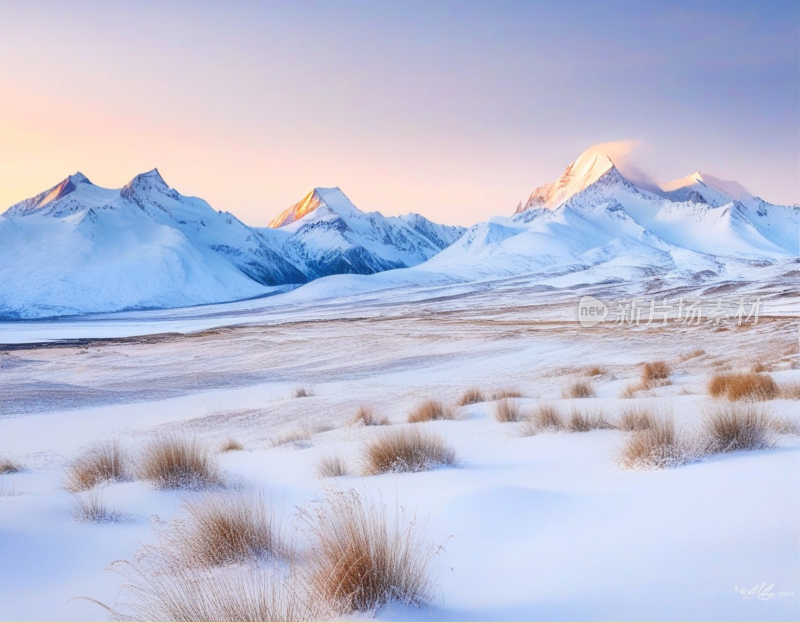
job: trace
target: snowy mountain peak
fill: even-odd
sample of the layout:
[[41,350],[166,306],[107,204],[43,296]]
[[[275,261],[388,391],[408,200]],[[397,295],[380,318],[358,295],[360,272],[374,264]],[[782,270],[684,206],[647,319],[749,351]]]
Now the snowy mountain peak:
[[148,190],[152,188],[163,189],[169,189],[168,185],[163,178],[157,168],[152,169],[152,170],[136,175],[129,183],[125,185],[124,189],[129,189]]
[[327,188],[317,187],[310,192],[299,202],[289,207],[270,222],[268,227],[274,229],[282,227],[301,219],[321,207],[328,207],[332,212],[351,214],[360,212],[338,187]]
[[706,203],[714,207],[719,207],[735,201],[747,201],[755,198],[742,185],[734,181],[724,180],[697,170],[691,174],[687,176],[662,185],[663,192],[668,198],[674,201],[691,201],[699,197]]
[[555,182],[541,186],[535,189],[524,206],[520,206],[516,212],[523,212],[532,208],[542,207],[555,208],[562,204],[570,198],[596,182],[602,177],[610,173],[621,178],[613,162],[608,156],[591,149],[583,153],[579,158],[569,165],[559,179]]
[[88,178],[79,171],[74,174],[69,176],[53,187],[31,198],[22,201],[10,207],[4,214],[11,217],[24,216],[38,212],[45,209],[48,205],[61,199],[74,192],[82,184],[92,185]]

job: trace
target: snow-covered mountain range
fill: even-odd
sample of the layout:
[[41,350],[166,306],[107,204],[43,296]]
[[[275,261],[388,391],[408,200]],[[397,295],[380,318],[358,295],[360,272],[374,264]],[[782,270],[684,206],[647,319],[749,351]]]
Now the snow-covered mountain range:
[[81,172],[70,176],[45,192],[10,207],[0,218],[0,318],[29,318],[142,308],[177,307],[242,299],[280,291],[322,276],[340,273],[368,273],[414,265],[428,259],[459,237],[464,228],[437,225],[417,215],[387,218],[377,213],[366,214],[358,210],[339,189],[315,189],[305,200],[305,210],[279,229],[249,227],[227,212],[216,211],[202,199],[184,196],[168,186],[156,169],[136,176],[121,189],[107,189],[94,185]]
[[[538,187],[512,216],[498,216],[467,229],[436,224],[415,213],[397,218],[359,211],[338,188],[318,188],[275,218],[266,229],[249,227],[229,213],[216,211],[202,199],[183,196],[167,185],[156,170],[139,175],[121,189],[98,188],[79,172],[35,197],[12,206],[0,218],[0,318],[28,318],[146,308],[167,308],[236,300],[282,292],[321,277],[342,274],[369,275],[392,269],[403,269],[358,284],[359,292],[405,284],[473,282],[488,278],[526,275],[543,284],[616,283],[668,278],[686,284],[732,280],[737,270],[779,265],[778,275],[795,276],[800,250],[800,207],[774,205],[749,193],[742,185],[698,172],[660,187],[627,178],[609,157],[590,149],[571,164],[557,181]],[[343,295],[355,283],[351,280],[311,287],[300,299]]]
[[424,268],[472,278],[480,276],[548,271],[574,273],[606,266],[608,278],[614,279],[666,270],[684,271],[688,279],[697,274],[720,275],[731,263],[742,262],[754,265],[795,260],[800,254],[800,208],[771,204],[747,192],[741,185],[698,172],[659,188],[637,185],[624,176],[609,157],[589,150],[569,165],[558,181],[538,187],[510,218],[497,218],[473,226],[459,241],[425,264]]

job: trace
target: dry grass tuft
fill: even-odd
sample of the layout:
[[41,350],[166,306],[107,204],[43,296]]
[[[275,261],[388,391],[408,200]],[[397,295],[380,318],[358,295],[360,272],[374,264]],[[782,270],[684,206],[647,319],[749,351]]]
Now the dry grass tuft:
[[225,453],[233,451],[239,451],[243,450],[243,445],[238,441],[232,438],[230,438],[224,442],[221,448],[221,452]]
[[752,364],[750,370],[751,372],[756,374],[766,372],[770,369],[762,362],[757,362]]
[[268,622],[328,620],[332,614],[316,607],[320,605],[313,597],[300,593],[294,582],[270,570],[259,569],[247,570],[224,568],[211,573],[186,568],[168,559],[163,560],[159,552],[149,552],[132,562],[124,561],[113,564],[112,568],[124,576],[126,580],[123,589],[127,600],[118,609],[106,607],[115,620],[130,621],[232,622],[239,621],[261,621]]
[[79,522],[107,523],[120,522],[123,518],[122,514],[115,510],[108,508],[97,491],[91,491],[87,493],[73,495],[72,506],[72,515]]
[[683,354],[679,357],[679,361],[682,362],[688,361],[688,360],[702,356],[706,354],[706,351],[702,349],[695,349],[689,353]]
[[714,397],[725,397],[729,400],[733,401],[745,399],[750,400],[769,400],[778,396],[779,388],[770,375],[751,373],[735,374],[718,374],[713,376],[708,384],[708,393]]
[[299,447],[307,447],[311,445],[309,442],[316,434],[332,429],[326,425],[319,425],[315,426],[303,425],[283,432],[274,438],[270,442],[273,447],[277,447],[290,444],[293,444]]
[[523,397],[522,392],[512,389],[505,389],[494,392],[491,397],[492,401],[500,400],[510,398],[519,398]]
[[694,459],[696,455],[692,450],[691,445],[676,426],[673,417],[654,418],[649,428],[634,431],[632,435],[628,437],[619,454],[619,464],[625,469],[664,469],[676,467]]
[[287,550],[279,535],[278,524],[262,492],[247,494],[238,492],[234,494],[216,493],[207,495],[198,501],[187,502],[184,506],[188,516],[173,522],[172,530],[163,535],[162,546],[173,553],[183,566],[190,568],[201,568],[246,563],[259,560],[280,558]]
[[784,383],[779,385],[779,397],[783,399],[796,400],[800,400],[800,383]]
[[745,403],[746,404],[724,404],[711,406],[705,412],[703,422],[703,433],[706,451],[718,453],[730,452],[740,450],[756,450],[769,448],[775,445],[773,420],[767,411],[757,405]]
[[789,435],[800,435],[800,424],[789,418],[773,418],[771,423],[773,431],[778,434]]
[[494,416],[498,422],[504,423],[519,422],[522,418],[522,414],[515,400],[503,399],[495,403]]
[[593,377],[600,376],[604,374],[604,369],[600,366],[596,365],[591,367],[586,370],[586,376]]
[[373,409],[368,406],[361,406],[351,421],[351,425],[376,426],[389,425],[388,417],[376,415]]
[[472,388],[464,392],[464,393],[458,401],[458,405],[463,406],[485,402],[485,396],[480,390],[476,388]]
[[555,406],[548,403],[540,403],[530,416],[527,417],[523,425],[521,433],[524,436],[530,436],[545,432],[552,431],[552,432],[564,430],[566,427],[564,422]]
[[342,457],[338,455],[329,455],[318,460],[315,466],[316,475],[320,479],[324,479],[328,478],[346,476],[349,472],[347,461]]
[[635,398],[638,391],[644,389],[640,383],[628,383],[622,391],[619,396],[620,399],[630,399]]
[[293,395],[294,398],[299,398],[310,397],[314,395],[312,390],[307,390],[303,387],[294,388]]
[[628,431],[632,431],[645,430],[653,427],[655,423],[655,419],[650,411],[638,404],[633,406],[627,406],[623,408],[616,426],[619,430]]
[[669,379],[670,373],[671,371],[669,365],[663,361],[656,361],[651,363],[645,363],[642,370],[641,380],[644,385],[648,385],[656,381],[663,381]]
[[395,601],[407,606],[423,605],[433,597],[433,584],[429,575],[430,561],[436,549],[424,542],[414,519],[406,523],[404,513],[398,508],[393,522],[388,521],[385,505],[377,506],[361,498],[356,492],[351,490],[343,492],[329,492],[325,499],[313,509],[300,512],[316,541],[309,557],[308,581],[312,591],[320,595],[338,612],[372,611],[387,603]]
[[75,492],[86,491],[104,482],[123,481],[129,479],[130,475],[127,456],[122,450],[118,441],[114,440],[96,444],[70,463],[67,469],[65,487],[70,491]]
[[454,450],[447,445],[443,438],[429,431],[421,432],[416,429],[397,429],[383,434],[366,445],[363,471],[367,475],[373,475],[394,472],[419,472],[442,466],[457,464]]
[[613,425],[608,421],[602,410],[588,411],[583,411],[573,408],[566,425],[569,432],[587,432],[592,430],[613,429]]
[[186,440],[170,435],[154,438],[145,448],[139,468],[140,477],[160,489],[198,489],[221,484],[222,479],[215,462],[207,449],[198,444],[196,440]]
[[432,400],[428,400],[417,407],[408,417],[408,423],[417,423],[436,420],[450,420],[454,419],[453,413],[440,402]]
[[20,464],[10,459],[0,457],[0,475],[5,474],[17,473],[23,471],[24,467]]
[[581,380],[575,380],[562,390],[562,396],[565,398],[585,398],[592,397],[596,395],[592,385],[589,381]]

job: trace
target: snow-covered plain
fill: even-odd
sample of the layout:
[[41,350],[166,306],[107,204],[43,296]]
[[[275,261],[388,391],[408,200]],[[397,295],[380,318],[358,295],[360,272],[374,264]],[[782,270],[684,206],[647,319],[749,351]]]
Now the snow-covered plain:
[[[453,402],[468,388],[520,390],[524,410],[545,399],[567,412],[571,404],[604,408],[612,420],[631,401],[670,411],[688,427],[696,427],[706,402],[705,383],[712,371],[764,362],[778,383],[799,382],[796,315],[766,314],[756,324],[717,330],[715,326],[628,327],[605,324],[586,329],[567,316],[579,294],[599,291],[586,286],[567,294],[538,293],[525,281],[501,280],[457,292],[453,283],[439,292],[397,286],[387,292],[359,291],[360,276],[330,278],[352,280],[353,299],[293,301],[293,313],[255,309],[256,300],[231,308],[197,308],[174,321],[167,312],[142,312],[114,320],[83,320],[65,324],[103,332],[104,321],[148,336],[31,346],[7,344],[21,331],[5,326],[0,368],[0,453],[26,465],[24,472],[0,476],[0,620],[107,620],[107,612],[81,596],[115,604],[123,578],[106,568],[117,559],[131,559],[142,544],[155,542],[161,520],[181,516],[181,502],[204,494],[156,491],[139,481],[101,486],[101,496],[127,518],[115,524],[78,523],[70,514],[71,495],[63,489],[64,466],[91,442],[115,438],[134,453],[154,434],[168,430],[218,448],[229,436],[242,442],[245,450],[218,455],[229,482],[265,490],[291,527],[295,511],[321,495],[325,486],[351,487],[412,510],[427,523],[426,540],[445,546],[435,557],[436,599],[421,610],[391,605],[374,613],[378,620],[797,620],[800,609],[800,438],[784,435],[776,449],[714,456],[670,471],[622,471],[614,458],[627,433],[613,430],[520,437],[520,425],[496,423],[491,402],[458,408],[456,420],[413,425],[438,431],[458,451],[459,466],[415,474],[349,476],[323,482],[315,477],[315,461],[333,452],[346,455],[356,471],[364,442],[383,431],[346,425],[360,405],[369,404],[400,427],[411,409],[427,397]],[[624,386],[639,377],[641,362],[664,358],[673,368],[671,385],[644,392],[632,401],[618,398]],[[596,364],[604,373],[593,379],[597,398],[561,399],[561,388]],[[305,443],[271,447],[275,437],[305,427],[313,432]],[[774,413],[800,422],[797,400],[773,400],[768,404]],[[217,328],[182,334],[141,331],[144,325],[189,330],[196,323],[216,323]],[[740,594],[764,583],[775,586],[760,598]],[[291,398],[294,387],[313,389],[311,398]],[[706,354],[684,359],[699,348]]]
[[[157,491],[138,480],[101,486],[98,494],[125,518],[117,523],[79,523],[73,518],[63,476],[71,460],[94,442],[116,439],[135,456],[153,436],[169,432],[218,448],[232,437],[245,449],[217,455],[230,489],[264,490],[291,533],[300,526],[295,515],[332,487],[349,488],[417,514],[429,543],[445,545],[434,558],[435,598],[422,609],[393,604],[350,616],[391,620],[800,620],[800,437],[782,433],[774,449],[709,456],[664,472],[621,470],[616,456],[629,433],[613,430],[521,436],[522,425],[495,421],[492,392],[517,389],[524,412],[546,400],[567,414],[572,407],[604,410],[612,423],[626,406],[639,404],[675,418],[687,431],[697,430],[710,403],[705,384],[715,371],[743,371],[760,363],[780,385],[800,384],[798,259],[800,208],[768,204],[735,184],[698,172],[659,189],[635,186],[607,158],[587,152],[554,183],[537,188],[515,215],[480,223],[462,234],[413,215],[389,218],[356,210],[336,189],[318,189],[275,219],[276,229],[255,230],[167,187],[155,171],[138,177],[121,191],[101,190],[78,177],[15,207],[0,223],[0,231],[27,253],[42,252],[33,280],[15,270],[9,249],[4,265],[15,286],[5,292],[7,308],[62,317],[0,322],[0,457],[25,465],[22,472],[0,476],[0,620],[107,620],[108,613],[91,600],[117,604],[123,579],[107,567],[156,541],[165,521],[186,515],[182,504],[205,493]],[[457,452],[459,465],[415,474],[359,476],[363,447],[384,427],[355,427],[348,423],[361,405],[369,405],[399,428],[417,404],[432,397],[452,405],[468,388],[481,388],[489,401],[455,409],[456,419],[412,425],[440,433]],[[130,219],[136,231],[167,255],[141,254],[137,240],[100,236],[124,264],[134,257],[142,279],[108,289],[97,276],[119,275],[119,264],[85,260],[83,253],[113,220]],[[577,307],[583,296],[600,300],[612,311],[636,298],[645,312],[651,300],[672,304],[667,323],[580,325]],[[672,368],[671,383],[620,397],[640,376],[643,363],[663,359]],[[707,323],[708,311],[721,302],[759,305],[758,321]],[[315,462],[334,453],[347,457],[353,474],[320,482]],[[598,365],[601,372],[590,378],[596,397],[563,399],[562,389]],[[787,395],[763,404],[776,416],[800,426],[799,402]],[[135,302],[154,295],[162,309],[67,315],[117,309],[120,292]],[[705,313],[699,324],[679,323],[676,312],[692,299],[702,300]],[[165,262],[144,269],[140,261],[177,256],[198,260],[185,276]],[[49,226],[72,241],[61,249],[31,244]],[[108,298],[75,301],[75,283]],[[299,430],[303,441],[275,446],[272,441]],[[66,254],[74,264],[44,261],[50,252]],[[295,269],[312,282],[301,285],[289,274]],[[299,386],[314,392],[310,397],[292,398]],[[62,270],[65,281],[47,279]]]

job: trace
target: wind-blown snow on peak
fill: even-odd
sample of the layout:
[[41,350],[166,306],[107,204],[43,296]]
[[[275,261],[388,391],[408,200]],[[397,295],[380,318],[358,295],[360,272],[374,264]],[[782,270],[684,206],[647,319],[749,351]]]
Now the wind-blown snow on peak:
[[271,221],[267,227],[274,229],[296,222],[321,207],[326,206],[336,213],[355,213],[360,212],[338,187],[328,188],[318,187],[311,191],[299,202],[289,207]]
[[524,206],[517,208],[517,213],[533,208],[542,207],[555,208],[561,205],[574,195],[582,191],[609,173],[622,177],[611,160],[608,156],[590,149],[585,152],[576,160],[568,166],[560,178],[555,182],[543,185],[535,189]]

